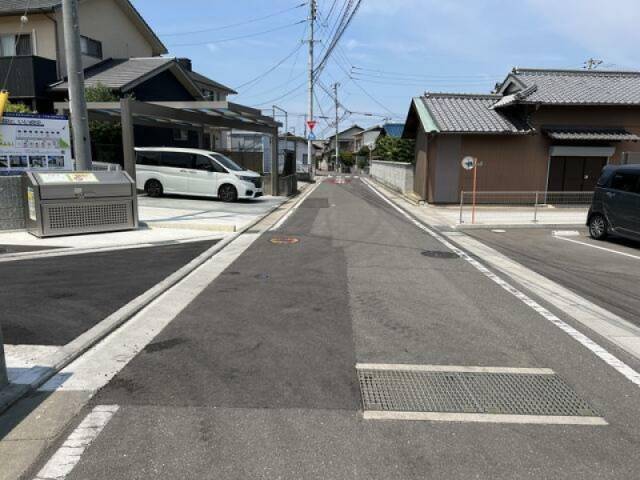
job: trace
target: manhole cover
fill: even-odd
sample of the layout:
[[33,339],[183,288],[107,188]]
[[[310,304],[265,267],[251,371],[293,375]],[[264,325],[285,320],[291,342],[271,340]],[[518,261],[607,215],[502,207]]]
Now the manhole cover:
[[596,412],[584,401],[558,376],[553,374],[457,372],[359,369],[358,374],[364,411],[464,413],[525,415],[550,416],[599,416]]
[[460,257],[456,254],[452,252],[444,251],[439,251],[428,250],[420,252],[422,255],[428,257],[432,258],[451,259],[455,259]]
[[295,244],[299,242],[299,239],[295,237],[289,236],[283,236],[279,237],[274,237],[270,239],[270,242],[274,244]]

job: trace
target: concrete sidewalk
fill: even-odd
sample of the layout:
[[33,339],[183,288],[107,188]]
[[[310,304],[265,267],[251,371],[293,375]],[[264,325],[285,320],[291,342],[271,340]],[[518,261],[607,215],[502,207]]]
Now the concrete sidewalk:
[[387,196],[395,201],[401,201],[410,209],[412,214],[431,225],[442,227],[459,228],[486,228],[490,226],[516,226],[527,227],[564,225],[583,226],[586,222],[588,207],[579,206],[567,207],[539,206],[535,214],[536,221],[534,223],[534,206],[477,206],[476,211],[476,219],[473,225],[471,206],[465,205],[463,210],[461,223],[460,205],[442,205],[418,204],[406,196],[392,190],[370,177],[367,177],[376,187],[384,191]]
[[0,245],[11,247],[7,250],[15,250],[19,247],[32,250],[51,248],[96,249],[160,244],[174,241],[178,242],[221,239],[230,233],[235,232],[269,212],[286,201],[286,197],[265,196],[256,200],[233,203],[226,203],[212,199],[189,197],[166,196],[159,198],[152,198],[142,195],[138,199],[140,228],[132,231],[115,232],[43,238],[37,238],[24,231],[0,232]]

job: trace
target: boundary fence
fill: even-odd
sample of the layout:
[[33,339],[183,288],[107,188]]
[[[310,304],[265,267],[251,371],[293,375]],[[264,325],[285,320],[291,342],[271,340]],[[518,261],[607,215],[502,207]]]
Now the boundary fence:
[[593,196],[593,191],[561,192],[529,191],[513,191],[477,192],[461,191],[460,199],[459,224],[490,223],[555,223],[584,223],[586,212],[591,203]]

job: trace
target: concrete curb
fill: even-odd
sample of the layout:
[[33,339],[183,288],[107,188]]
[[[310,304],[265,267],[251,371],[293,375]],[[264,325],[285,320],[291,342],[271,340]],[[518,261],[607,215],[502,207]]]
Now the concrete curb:
[[287,210],[295,205],[299,193],[283,203],[274,207],[227,238],[222,240],[141,295],[136,298],[69,343],[63,346],[48,359],[47,365],[34,367],[16,379],[19,383],[12,382],[0,391],[0,414],[7,410],[10,406],[24,396],[40,387],[60,371],[122,325],[157,298],[179,282],[218,253],[222,249],[270,215],[285,206]]
[[469,230],[494,229],[498,228],[505,229],[552,229],[585,228],[585,224],[579,223],[581,224],[572,223],[574,224],[547,224],[537,223],[535,224],[476,224],[472,225],[462,224],[456,224],[455,228],[460,231]]

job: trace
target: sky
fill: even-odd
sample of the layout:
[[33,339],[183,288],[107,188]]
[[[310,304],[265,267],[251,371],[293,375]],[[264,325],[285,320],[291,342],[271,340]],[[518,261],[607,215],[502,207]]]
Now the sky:
[[[640,43],[640,2],[635,0],[444,0],[363,0],[360,8],[323,71],[316,89],[315,114],[331,118],[320,119],[315,131],[320,138],[331,134],[335,113],[332,99],[326,91],[338,82],[340,129],[356,124],[365,127],[388,121],[403,122],[413,97],[426,91],[488,93],[513,67],[578,68],[589,58],[603,60],[601,68],[621,70],[639,70],[640,64],[637,47]],[[270,111],[273,104],[289,112],[289,130],[302,135],[307,104],[307,45],[301,42],[308,35],[306,21],[309,6],[301,0],[134,0],[134,4],[167,46],[171,56],[192,58],[194,70],[239,91],[230,101]],[[318,0],[317,40],[316,51],[320,54],[328,42],[332,27],[345,0],[328,0]]]

